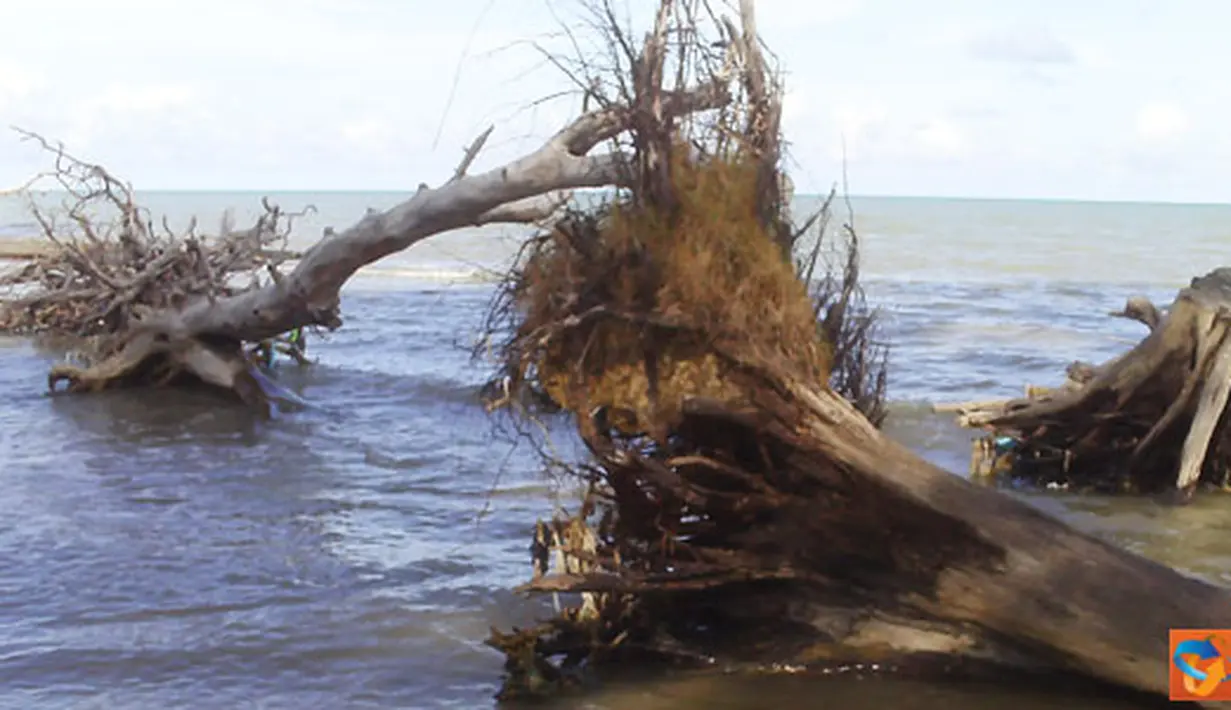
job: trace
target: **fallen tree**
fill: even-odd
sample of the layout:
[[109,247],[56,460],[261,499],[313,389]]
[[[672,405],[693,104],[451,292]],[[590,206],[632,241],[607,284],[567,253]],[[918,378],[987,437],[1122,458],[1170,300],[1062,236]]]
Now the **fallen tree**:
[[1022,399],[952,406],[962,425],[990,431],[976,443],[971,472],[1019,477],[1042,485],[1153,493],[1169,491],[1187,499],[1201,483],[1225,488],[1231,464],[1231,429],[1226,424],[1225,411],[1231,388],[1231,342],[1227,328],[1231,322],[1231,269],[1220,268],[1196,279],[1178,293],[1165,315],[1146,298],[1134,297],[1115,315],[1139,321],[1149,329],[1147,336],[1128,352],[1099,366],[1078,362],[1070,365],[1065,383],[1054,389],[1034,388]]
[[[35,336],[45,343],[68,350],[75,360],[94,364],[88,370],[73,364],[57,365],[48,376],[51,389],[66,381],[74,391],[94,390],[116,385],[182,382],[184,371],[205,382],[231,388],[250,400],[277,393],[242,358],[231,358],[211,339],[170,341],[144,329],[140,319],[151,311],[177,309],[202,296],[211,302],[259,287],[261,273],[278,274],[277,267],[301,256],[285,248],[294,219],[307,212],[288,213],[265,200],[262,214],[251,228],[236,231],[225,216],[217,236],[198,235],[195,219],[183,232],[174,231],[164,218],[157,228],[151,215],[137,204],[132,188],[100,166],[84,162],[34,133],[20,132],[55,155],[55,167],[18,190],[30,196],[29,209],[44,235],[37,249],[28,240],[5,256],[26,262],[0,276],[6,296],[0,304],[0,332]],[[31,191],[48,181],[67,196],[60,212],[46,209]],[[288,346],[274,336],[255,345],[284,352]]]
[[[503,288],[494,333],[511,333],[501,347],[501,402],[527,420],[563,411],[573,421],[590,457],[567,468],[589,491],[575,511],[537,524],[533,546],[534,575],[524,592],[579,595],[577,604],[533,629],[494,630],[488,643],[507,655],[504,698],[559,692],[579,682],[585,670],[646,661],[763,670],[859,663],[934,670],[945,667],[1070,673],[1156,694],[1168,687],[1167,630],[1176,626],[1216,627],[1231,621],[1229,593],[1084,535],[1020,502],[932,467],[887,438],[830,382],[838,356],[815,317],[836,302],[815,304],[781,248],[784,203],[763,176],[767,164],[777,169],[778,126],[757,116],[774,115],[780,91],[756,50],[750,3],[745,2],[742,33],[728,29],[717,46],[736,47],[745,69],[758,67],[738,105],[745,113],[682,124],[652,111],[660,84],[615,87],[642,122],[631,125],[634,182],[623,196],[596,210],[571,214],[533,240]],[[663,75],[657,38],[682,35],[671,22],[695,23],[687,13],[665,2],[643,51],[622,56],[634,77]],[[612,47],[628,47],[627,35],[613,25]]]
[[[602,208],[549,221],[510,276],[499,312],[508,316],[498,388],[519,414],[544,401],[571,416],[592,457],[572,469],[590,488],[577,515],[537,525],[535,592],[580,592],[583,605],[536,629],[492,636],[509,657],[510,688],[560,687],[570,666],[650,657],[748,668],[807,667],[854,660],[908,666],[926,659],[1075,674],[1157,694],[1167,689],[1167,628],[1231,625],[1231,597],[1224,591],[1086,536],[1012,498],[970,484],[919,459],[877,431],[883,382],[874,350],[868,357],[866,321],[851,317],[857,260],[814,302],[808,267],[797,269],[787,256],[798,235],[787,218],[779,151],[780,87],[759,47],[750,0],[741,3],[740,24],[708,17],[703,2],[663,0],[646,41],[634,44],[606,5],[599,8],[617,57],[614,98],[586,82],[589,99],[598,105],[528,156],[480,175],[465,174],[487,134],[474,145],[453,179],[314,245],[291,270],[228,293],[201,292],[132,313],[70,386],[78,390],[125,384],[153,361],[259,400],[241,381],[249,369],[242,346],[307,326],[337,327],[339,289],[361,266],[448,229],[493,222],[544,220],[566,203],[559,190],[616,185],[624,191]],[[617,145],[598,156],[589,152],[608,140]]]
[[[409,199],[383,212],[373,210],[343,232],[329,232],[283,273],[277,260],[262,260],[259,268],[214,269],[212,257],[238,247],[241,257],[250,258],[264,251],[264,241],[284,216],[273,207],[271,217],[241,235],[224,229],[209,257],[201,257],[203,240],[171,234],[159,245],[146,215],[132,200],[132,190],[99,166],[76,160],[57,146],[54,177],[76,202],[67,210],[71,228],[64,230],[38,217],[55,249],[9,281],[31,287],[4,301],[0,328],[15,333],[91,339],[74,354],[85,366],[58,365],[48,377],[51,388],[64,381],[68,392],[92,392],[119,386],[202,382],[233,393],[251,405],[268,409],[276,392],[254,367],[244,345],[260,343],[306,327],[339,328],[339,290],[360,268],[432,236],[455,229],[498,223],[533,223],[550,218],[565,205],[574,189],[622,186],[638,178],[627,173],[618,140],[636,120],[628,106],[610,105],[583,114],[535,151],[508,164],[477,175],[466,174],[493,130],[488,129],[469,146],[453,177],[436,189],[424,185]],[[729,103],[733,66],[710,75],[706,83],[659,95],[656,115],[677,117],[719,109]],[[81,207],[103,198],[119,210],[119,218],[103,234]],[[123,281],[99,266],[98,253],[116,255]],[[150,258],[174,261],[179,270],[148,263]],[[241,287],[227,277],[244,272],[251,280]],[[591,155],[596,146],[614,142],[613,150]],[[100,296],[107,304],[108,318],[98,317]]]

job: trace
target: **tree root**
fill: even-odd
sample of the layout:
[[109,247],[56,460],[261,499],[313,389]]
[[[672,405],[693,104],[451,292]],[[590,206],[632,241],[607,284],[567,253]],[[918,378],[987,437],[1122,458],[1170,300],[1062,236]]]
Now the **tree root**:
[[1202,481],[1218,488],[1226,485],[1231,464],[1231,438],[1223,417],[1231,390],[1231,269],[1217,269],[1180,291],[1166,316],[1142,298],[1131,299],[1122,312],[1150,327],[1150,333],[1132,350],[1098,367],[1077,363],[1070,368],[1070,378],[1062,387],[1014,401],[952,406],[962,426],[986,429],[991,433],[975,442],[972,473],[1006,475],[1045,485],[1145,493],[1175,491],[1188,498]]
[[213,343],[191,338],[170,338],[162,334],[139,332],[122,345],[113,355],[95,364],[85,367],[63,364],[53,367],[48,376],[48,387],[52,392],[86,393],[133,386],[164,386],[200,383],[235,395],[243,404],[269,414],[275,404],[297,407],[308,406],[305,401],[276,384],[261,371],[260,366],[244,353],[238,344]]
[[1166,629],[1173,626],[1219,624],[1231,621],[1231,600],[1226,593],[1079,534],[1015,501],[924,464],[876,432],[843,400],[812,386],[766,373],[757,406],[738,412],[722,402],[691,400],[671,448],[703,450],[706,455],[678,455],[669,450],[631,450],[617,440],[595,469],[603,478],[577,516],[555,524],[560,528],[586,526],[595,545],[578,536],[551,538],[550,555],[561,562],[520,589],[526,592],[592,595],[592,602],[565,610],[560,620],[507,636],[494,631],[491,644],[509,653],[505,690],[509,696],[566,691],[582,684],[587,672],[639,664],[765,672],[816,672],[856,663],[953,674],[1078,673],[1128,688],[1166,692]]

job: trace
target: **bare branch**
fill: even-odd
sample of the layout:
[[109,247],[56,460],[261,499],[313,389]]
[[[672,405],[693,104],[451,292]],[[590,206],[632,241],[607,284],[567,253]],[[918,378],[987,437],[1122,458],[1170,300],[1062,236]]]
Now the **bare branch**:
[[572,193],[567,191],[562,191],[558,193],[537,196],[499,206],[480,215],[476,220],[476,225],[499,223],[532,223],[546,221],[559,212],[568,202],[571,197]]
[[477,137],[466,150],[462,161],[457,168],[453,177],[449,182],[456,182],[465,176],[466,172],[477,156],[494,130],[495,126],[489,126],[486,130]]
[[[436,234],[458,228],[501,221],[534,221],[555,211],[521,202],[529,198],[576,189],[619,185],[625,182],[628,157],[616,152],[590,156],[589,151],[629,128],[629,107],[617,106],[584,114],[535,151],[508,164],[475,176],[463,175],[437,188],[423,188],[404,202],[382,213],[371,213],[340,234],[317,243],[282,281],[211,302],[199,297],[181,310],[166,310],[143,320],[143,327],[182,337],[205,334],[243,341],[262,340],[305,325],[339,326],[338,295],[343,284],[360,268]],[[723,107],[731,97],[720,77],[694,91],[664,93],[663,112],[679,116]]]
[[[55,166],[11,193],[25,197],[34,220],[39,224],[49,248],[31,255],[31,265],[0,277],[0,285],[9,291],[0,311],[0,328],[9,332],[92,339],[87,355],[105,357],[115,352],[125,330],[139,319],[139,313],[180,307],[191,295],[213,300],[237,293],[233,277],[263,265],[280,263],[295,255],[269,248],[279,241],[284,247],[293,218],[316,209],[310,206],[298,213],[285,213],[265,200],[265,212],[251,229],[234,233],[225,222],[221,235],[209,240],[198,235],[196,218],[178,233],[163,216],[156,231],[153,218],[137,204],[132,188],[102,167],[74,157],[61,145],[30,131],[15,129],[24,140],[34,142],[53,155]],[[50,182],[68,195],[59,210],[49,210],[33,193],[44,182]]]

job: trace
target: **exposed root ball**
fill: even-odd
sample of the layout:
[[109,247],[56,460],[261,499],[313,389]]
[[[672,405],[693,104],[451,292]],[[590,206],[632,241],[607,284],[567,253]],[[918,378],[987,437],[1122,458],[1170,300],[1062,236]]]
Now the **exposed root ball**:
[[715,158],[700,162],[688,160],[678,151],[672,166],[673,192],[677,199],[672,213],[628,203],[613,205],[601,219],[575,215],[535,242],[513,291],[517,308],[523,315],[507,364],[513,381],[538,387],[555,403],[579,414],[603,410],[614,428],[624,434],[669,431],[677,422],[685,398],[701,396],[736,406],[749,400],[730,372],[739,362],[786,367],[808,381],[824,382],[829,372],[829,348],[820,340],[814,306],[805,288],[757,215],[757,163],[745,160]]
[[[746,623],[729,611],[768,592],[763,585],[790,581],[798,546],[823,531],[842,549],[850,542],[824,523],[826,509],[850,504],[841,472],[819,457],[805,456],[787,440],[803,419],[782,381],[825,391],[834,365],[826,334],[843,332],[844,357],[865,359],[842,364],[844,371],[868,374],[852,390],[879,412],[884,372],[874,373],[865,347],[871,321],[842,320],[868,314],[837,312],[854,302],[855,284],[839,280],[821,293],[835,300],[816,304],[776,236],[778,207],[762,205],[757,161],[738,151],[704,159],[671,152],[669,199],[635,196],[592,215],[574,213],[532,243],[506,286],[504,306],[515,327],[502,353],[507,395],[522,403],[540,401],[570,412],[596,461],[575,471],[591,488],[577,516],[553,521],[551,530],[584,531],[585,545],[564,534],[536,537],[536,579],[529,588],[539,591],[586,589],[582,605],[535,629],[493,634],[490,643],[508,656],[505,697],[557,691],[574,684],[584,664],[634,659],[704,664],[709,648],[744,644],[764,622],[762,603]],[[854,523],[863,548],[879,551],[877,526]],[[817,489],[816,473],[834,477],[832,490]],[[756,658],[757,650],[748,645],[734,657]],[[720,621],[726,637],[705,629]],[[845,265],[852,280],[858,267]]]
[[[769,649],[800,628],[782,606],[798,583],[810,584],[811,544],[830,537],[850,576],[885,562],[881,540],[887,536],[850,508],[869,511],[879,506],[848,504],[855,492],[843,469],[799,441],[808,416],[791,388],[864,402],[866,412],[879,412],[884,380],[882,352],[868,346],[872,323],[857,294],[857,249],[849,249],[841,277],[813,282],[820,247],[797,269],[792,258],[798,235],[786,212],[790,181],[780,172],[780,88],[759,50],[750,3],[741,3],[741,27],[720,21],[721,36],[712,42],[699,31],[700,6],[664,1],[643,46],[618,55],[615,66],[628,66],[632,81],[592,81],[586,92],[601,104],[628,106],[630,146],[613,156],[627,189],[603,208],[572,212],[528,244],[495,302],[488,332],[506,337],[499,352],[501,386],[488,392],[494,406],[506,401],[516,413],[564,409],[593,458],[563,466],[588,488],[579,510],[537,527],[534,578],[526,591],[582,593],[581,605],[534,629],[492,635],[489,643],[507,654],[505,697],[555,692],[576,682],[578,670],[633,661],[707,663],[714,657],[766,660],[782,649]],[[678,124],[662,109],[679,91],[664,88],[669,76],[687,86],[689,74],[726,76],[733,66],[740,70],[742,95],[715,115]],[[599,19],[613,48],[633,46],[606,7]],[[834,510],[857,521],[836,531]]]
[[1231,297],[1231,269],[1223,268],[1194,279],[1189,287],[1180,291],[1165,316],[1145,298],[1131,298],[1123,311],[1111,315],[1136,319],[1148,327],[1150,333],[1128,352],[1097,367],[1081,363],[1071,365],[1066,383],[1052,390],[1030,388],[1025,399],[1002,402],[971,403],[947,407],[959,413],[961,424],[991,430],[988,436],[978,441],[972,461],[972,474],[1004,474],[1042,485],[1148,493],[1177,492],[1186,498],[1203,482],[1225,488],[1231,471],[1231,433],[1225,413],[1231,390],[1231,324],[1227,315]]

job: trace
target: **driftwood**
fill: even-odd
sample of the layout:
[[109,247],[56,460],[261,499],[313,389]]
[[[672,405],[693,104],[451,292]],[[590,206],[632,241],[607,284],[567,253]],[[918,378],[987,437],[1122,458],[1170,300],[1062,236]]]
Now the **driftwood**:
[[[1157,695],[1168,692],[1167,629],[1174,627],[1219,627],[1231,623],[1231,594],[1068,528],[1024,503],[940,470],[888,440],[858,408],[859,397],[838,392],[832,384],[837,361],[796,268],[780,256],[782,204],[757,175],[776,154],[776,126],[721,115],[711,124],[650,121],[632,127],[634,181],[628,194],[596,211],[568,216],[535,239],[505,285],[502,328],[501,401],[521,416],[567,411],[590,455],[568,468],[589,490],[576,511],[537,525],[532,550],[534,577],[524,592],[580,594],[579,603],[536,628],[494,632],[488,643],[507,654],[505,697],[561,691],[584,670],[638,661],[742,669],[815,669],[854,662],[923,670],[950,667],[1074,674]],[[742,33],[728,32],[718,45],[755,53],[750,3],[745,2]],[[653,46],[627,59],[635,76],[658,75]],[[657,84],[628,88],[630,106],[653,106]],[[748,92],[774,100],[781,88],[764,72]],[[660,13],[650,37],[682,34]],[[612,47],[627,46],[626,35],[613,28]]]
[[1058,389],[1037,391],[1020,400],[955,407],[962,425],[990,430],[991,435],[975,444],[985,452],[975,466],[1051,485],[1148,492],[1174,492],[1189,497],[1202,481],[1216,487],[1226,486],[1231,456],[1231,438],[1223,421],[1231,383],[1231,340],[1227,340],[1231,316],[1231,269],[1216,269],[1181,290],[1165,316],[1145,298],[1133,298],[1115,315],[1133,318],[1151,330],[1147,336],[1128,352],[1098,367],[1079,362],[1069,367],[1069,379]]
[[[219,233],[211,238],[197,234],[195,219],[182,234],[172,230],[165,220],[157,228],[150,214],[137,204],[132,187],[111,175],[105,168],[78,159],[35,133],[19,131],[26,140],[36,141],[56,158],[54,169],[35,178],[17,192],[28,195],[30,212],[42,229],[43,241],[17,240],[5,243],[4,257],[29,262],[7,272],[0,281],[10,292],[0,311],[0,328],[8,332],[97,339],[100,352],[114,350],[113,336],[124,335],[143,314],[153,309],[175,309],[197,295],[212,300],[254,287],[250,279],[262,270],[276,271],[277,266],[297,256],[285,248],[293,220],[304,213],[288,213],[263,200],[264,212],[250,230],[234,230],[225,216]],[[61,214],[48,212],[31,191],[49,180],[67,197]],[[249,276],[247,285],[235,283],[239,276]]]
[[[508,283],[512,332],[501,351],[501,388],[515,412],[544,399],[569,413],[592,456],[574,467],[591,491],[576,515],[537,526],[533,591],[583,593],[581,607],[530,631],[493,635],[492,643],[506,651],[512,676],[528,686],[558,686],[568,666],[648,657],[735,667],[817,666],[850,660],[929,665],[929,659],[1044,672],[1066,671],[1154,694],[1167,690],[1167,628],[1231,625],[1231,599],[1226,592],[1082,534],[1022,503],[929,465],[877,431],[884,383],[865,320],[855,318],[854,275],[839,279],[814,302],[806,280],[812,273],[784,258],[795,237],[785,217],[777,119],[781,89],[758,45],[750,0],[741,2],[741,24],[718,20],[716,35],[704,36],[705,3],[663,0],[646,41],[636,46],[601,5],[620,59],[617,98],[588,89],[596,108],[524,158],[481,175],[466,175],[480,138],[453,179],[318,243],[289,271],[233,293],[189,293],[181,302],[135,310],[104,357],[75,375],[78,389],[124,382],[160,366],[164,376],[194,376],[260,400],[260,373],[246,366],[243,346],[307,326],[337,327],[340,287],[362,266],[444,230],[499,221],[534,222],[556,213],[569,189],[615,185],[628,188],[609,206],[548,223]],[[592,157],[591,149],[622,136],[630,145]]]
[[[274,262],[262,264],[268,276],[236,288],[226,278],[243,268],[220,269],[212,258],[228,249],[202,250],[200,240],[168,234],[164,247],[152,250],[153,230],[128,187],[101,168],[72,158],[61,148],[43,144],[57,154],[56,179],[79,201],[68,212],[78,231],[65,238],[54,225],[44,222],[46,236],[54,242],[56,265],[71,264],[71,279],[37,261],[10,278],[10,283],[36,283],[35,292],[16,295],[5,302],[0,326],[12,332],[105,336],[78,354],[88,366],[58,365],[48,377],[52,387],[63,380],[70,392],[87,392],[131,384],[161,384],[202,381],[234,392],[253,405],[268,407],[266,393],[249,385],[254,376],[244,345],[275,339],[302,327],[340,327],[339,292],[346,281],[362,267],[434,235],[459,228],[498,223],[532,223],[549,218],[567,202],[573,189],[627,185],[634,177],[625,170],[630,161],[617,149],[591,156],[593,149],[626,133],[636,118],[628,106],[610,105],[581,115],[533,153],[478,175],[466,174],[492,130],[485,131],[469,148],[451,180],[434,189],[423,185],[411,198],[384,212],[371,211],[353,227],[326,236],[303,254],[285,275]],[[730,101],[731,66],[706,75],[704,83],[661,95],[655,115],[675,117],[722,108]],[[98,234],[79,206],[101,196],[119,210],[119,227],[113,234]],[[270,206],[273,216],[242,236],[261,242],[283,215]],[[149,304],[134,296],[159,279],[166,282]],[[125,273],[120,281],[99,264],[98,254],[117,256],[114,269]],[[241,250],[241,256],[254,257],[266,247]],[[74,285],[83,275],[91,282],[83,289]],[[226,233],[224,246],[243,241]]]
[[[132,188],[110,174],[104,167],[84,162],[35,134],[21,131],[25,139],[37,141],[55,156],[55,168],[21,189],[31,197],[29,209],[43,231],[43,241],[17,240],[7,243],[2,256],[22,263],[11,265],[0,278],[6,296],[0,304],[0,331],[34,336],[57,349],[68,349],[84,365],[64,364],[53,367],[48,380],[52,389],[64,381],[72,391],[86,391],[121,385],[202,382],[235,392],[248,401],[265,401],[285,393],[259,384],[266,381],[248,359],[235,357],[233,349],[211,338],[169,339],[141,327],[141,316],[160,309],[177,309],[199,296],[213,301],[260,287],[262,274],[276,274],[279,266],[300,256],[285,248],[293,220],[305,212],[289,213],[264,200],[264,211],[250,229],[234,230],[226,216],[216,236],[198,235],[195,220],[182,233],[172,230],[165,220],[157,228],[151,216],[137,204]],[[31,191],[49,179],[66,197],[62,212],[48,211]],[[285,352],[285,346],[274,339],[258,345]]]

